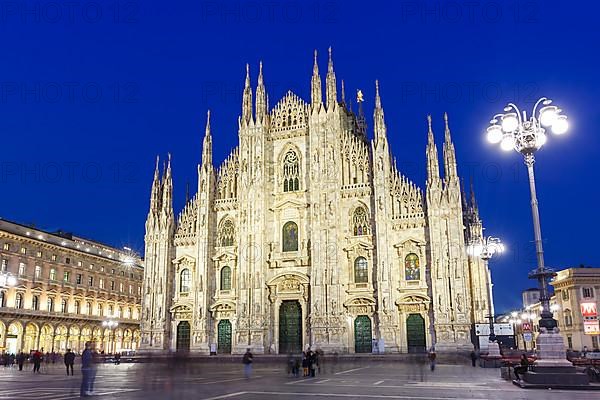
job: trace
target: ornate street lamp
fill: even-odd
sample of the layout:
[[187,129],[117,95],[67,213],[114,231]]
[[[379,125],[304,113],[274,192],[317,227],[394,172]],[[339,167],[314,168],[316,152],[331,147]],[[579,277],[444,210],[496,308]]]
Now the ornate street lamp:
[[509,103],[504,109],[504,113],[495,115],[487,129],[487,139],[492,143],[500,143],[501,150],[508,151],[515,150],[523,155],[528,170],[534,231],[537,259],[537,268],[528,275],[530,279],[537,279],[540,291],[540,299],[543,309],[539,326],[545,328],[550,332],[557,327],[557,322],[553,318],[549,303],[550,299],[548,288],[548,279],[555,276],[555,272],[549,268],[545,267],[544,262],[542,240],[533,166],[535,161],[534,155],[547,141],[546,129],[550,128],[555,135],[562,135],[567,131],[569,126],[567,118],[558,107],[552,104],[552,100],[542,96],[535,104],[529,118],[525,111],[521,112],[515,104]]
[[[490,236],[473,241],[468,247],[469,254],[476,257],[479,257],[487,263],[496,254],[501,254],[506,249],[499,238]],[[494,317],[492,309],[492,305],[491,282],[488,282],[488,310],[489,314],[488,316],[490,328],[489,342],[492,343],[496,341],[496,338],[494,326]]]
[[110,335],[109,340],[110,346],[109,353],[113,354],[114,350],[114,334],[113,330],[120,324],[116,321],[112,320],[106,320],[102,322],[102,326],[109,329]]
[[2,272],[0,274],[0,288],[4,288],[16,286],[17,282],[17,279],[12,275],[8,273]]

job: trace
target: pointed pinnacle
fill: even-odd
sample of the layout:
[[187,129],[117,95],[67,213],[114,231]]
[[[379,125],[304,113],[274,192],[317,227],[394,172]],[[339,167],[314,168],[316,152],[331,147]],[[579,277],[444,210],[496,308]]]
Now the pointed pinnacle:
[[249,65],[247,62],[246,67],[246,72],[245,85],[246,87],[250,87],[250,80],[249,69]]
[[345,102],[345,88],[344,81],[342,78],[341,85],[341,100],[344,104]]
[[155,174],[155,179],[158,179],[159,175],[159,155],[156,156]]
[[375,82],[376,89],[376,93],[375,104],[376,108],[380,109],[381,107],[381,100],[379,92],[379,84],[377,79]]
[[431,115],[429,115],[427,116],[428,126],[428,140],[429,144],[434,144],[434,140],[432,126],[432,120]]
[[446,112],[444,113],[445,129],[445,139],[447,143],[451,142],[450,131],[449,127],[448,116]]
[[261,60],[259,63],[259,72],[258,81],[259,85],[262,85],[263,83],[263,74],[262,69],[263,65]]
[[210,136],[210,108],[207,112],[207,120],[205,130],[205,134],[206,136]]
[[329,55],[328,66],[328,72],[333,72],[333,65],[332,54],[332,50],[331,45],[328,50]]

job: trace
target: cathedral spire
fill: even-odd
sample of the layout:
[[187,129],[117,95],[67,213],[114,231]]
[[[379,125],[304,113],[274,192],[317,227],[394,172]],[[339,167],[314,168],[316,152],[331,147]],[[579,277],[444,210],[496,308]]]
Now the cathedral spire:
[[452,143],[447,113],[444,113],[445,127],[445,141],[443,146],[444,164],[444,172],[446,180],[456,179],[458,175],[457,174],[457,169],[455,151],[453,143]]
[[150,212],[156,212],[160,209],[161,199],[161,187],[159,167],[159,156],[157,155],[156,159],[156,163],[154,175],[151,192],[150,205]]
[[252,118],[252,90],[250,85],[249,64],[246,64],[246,72],[245,85],[243,93],[242,116],[242,121],[248,123]]
[[428,142],[426,151],[427,161],[427,181],[428,185],[432,184],[440,179],[439,170],[439,163],[438,156],[437,147],[435,143],[434,136],[432,128],[432,122],[431,115],[427,115],[428,125]]
[[313,74],[311,80],[311,101],[313,108],[318,106],[318,105],[322,104],[322,89],[317,60],[317,50],[315,49],[314,53],[314,57]]
[[203,140],[202,159],[202,165],[212,165],[212,140],[210,124],[210,109],[207,112],[207,119],[205,131],[205,135]]
[[328,70],[326,78],[326,105],[328,110],[334,107],[337,103],[337,97],[336,78],[333,66],[332,53],[332,49],[333,48],[329,47],[329,53]]
[[344,105],[345,105],[345,86],[343,78],[341,81],[341,104]]
[[266,92],[263,78],[262,61],[260,61],[259,66],[259,70],[258,83],[256,91],[256,120],[262,122],[268,111],[267,109]]
[[473,215],[477,218],[479,218],[478,206],[476,201],[474,189],[473,180],[471,176],[470,185],[470,197],[469,206]]
[[375,142],[376,146],[383,140],[387,140],[386,133],[386,128],[383,109],[379,91],[379,84],[377,79],[375,82],[376,90],[375,103],[374,118],[374,122]]
[[[168,218],[173,217],[172,196],[173,186],[171,168],[171,153],[168,154],[168,159],[164,174],[163,173],[162,190],[162,206],[161,206],[163,214]],[[162,222],[168,222],[167,220]]]

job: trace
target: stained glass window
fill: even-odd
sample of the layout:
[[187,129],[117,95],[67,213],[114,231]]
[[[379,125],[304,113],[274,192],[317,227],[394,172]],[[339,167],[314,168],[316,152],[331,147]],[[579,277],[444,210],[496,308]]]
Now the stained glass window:
[[220,276],[220,290],[230,290],[231,288],[231,268],[227,266],[226,266],[221,269]]
[[405,278],[407,281],[416,280],[420,280],[420,270],[419,259],[417,255],[413,253],[406,255],[405,262]]
[[369,226],[368,221],[367,214],[364,207],[357,207],[354,212],[352,218],[353,234],[354,236],[369,235]]
[[191,277],[190,270],[186,268],[186,269],[182,270],[180,274],[180,292],[189,292],[190,290]]
[[230,220],[226,220],[221,227],[219,236],[220,240],[220,245],[224,247],[233,246],[234,242],[234,234],[235,232],[233,222]]
[[295,191],[299,190],[299,159],[294,151],[290,150],[286,154],[283,161],[283,192]]
[[292,222],[288,222],[283,226],[282,232],[283,252],[291,251],[298,251],[298,227],[296,223]]
[[368,283],[368,265],[367,260],[363,257],[359,257],[355,259],[354,266],[354,279],[355,283]]

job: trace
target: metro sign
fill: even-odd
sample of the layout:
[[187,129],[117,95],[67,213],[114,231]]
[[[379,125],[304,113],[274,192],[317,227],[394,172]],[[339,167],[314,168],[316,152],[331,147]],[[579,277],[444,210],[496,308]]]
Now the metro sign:
[[597,308],[596,303],[590,303],[592,302],[588,303],[582,303],[580,304],[581,310],[582,315],[585,317],[592,317],[597,316]]

